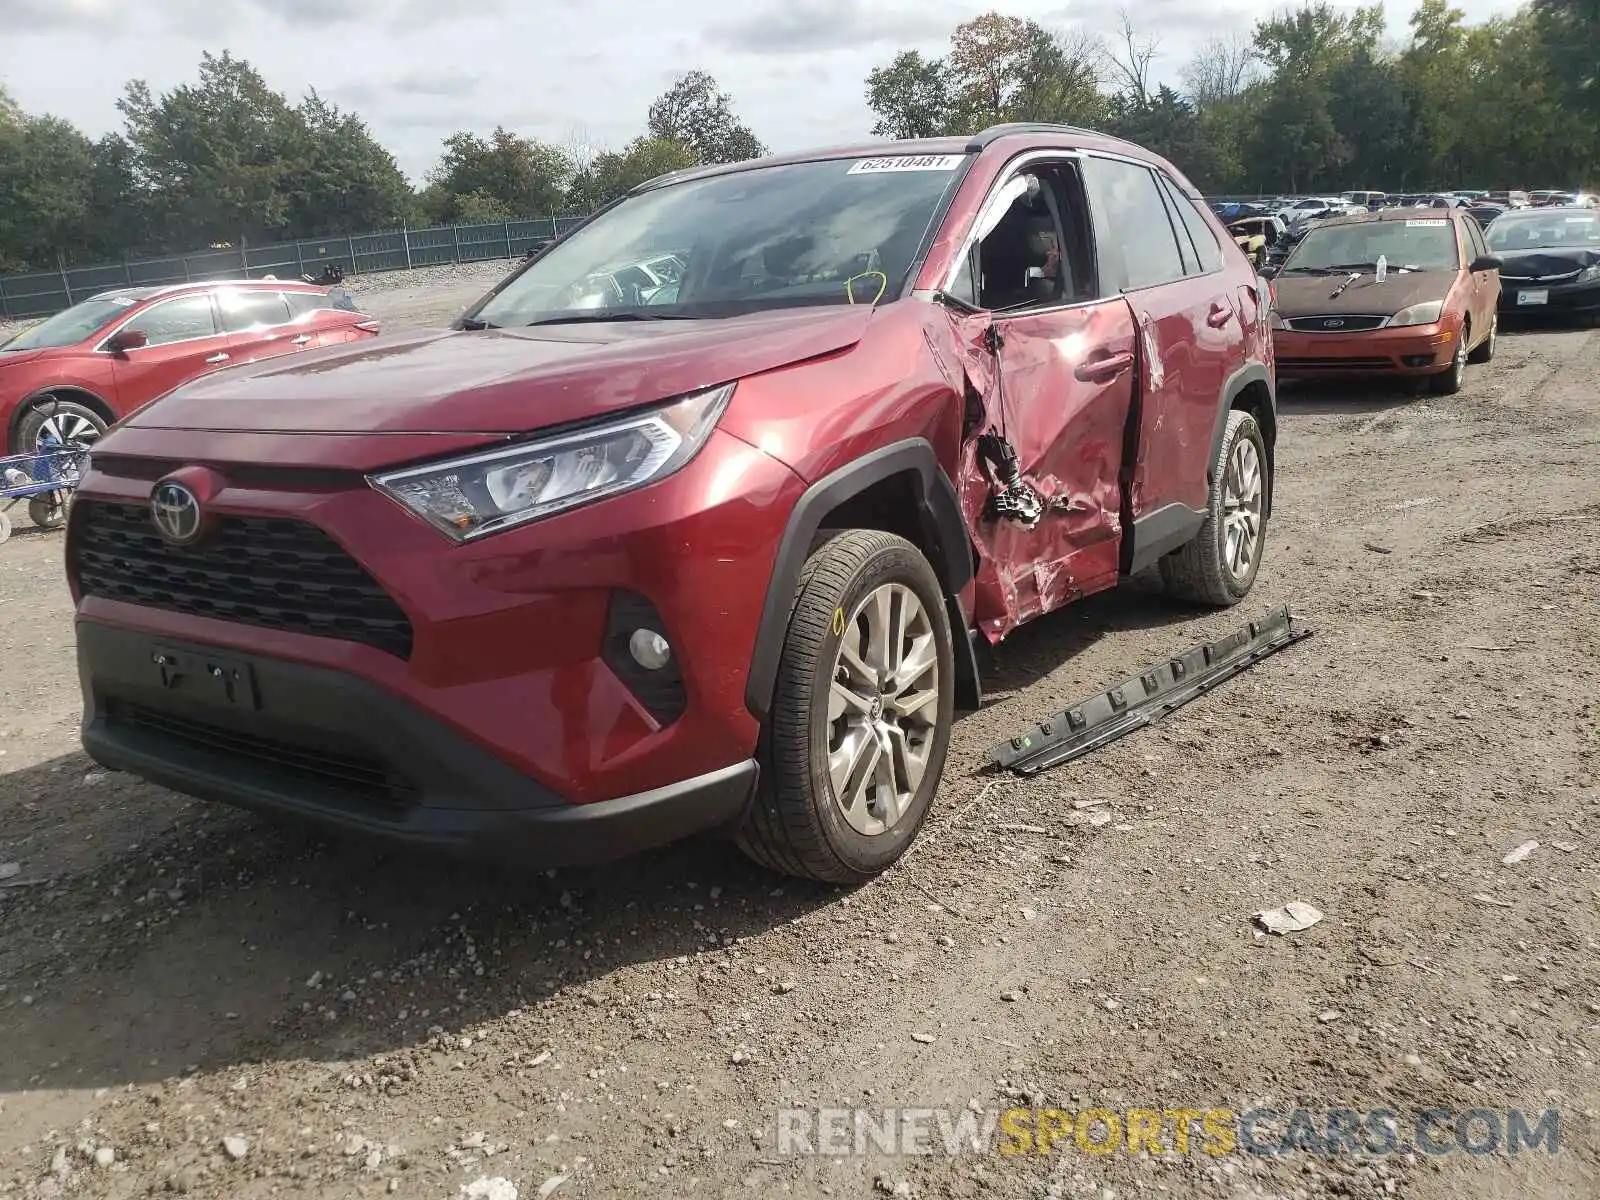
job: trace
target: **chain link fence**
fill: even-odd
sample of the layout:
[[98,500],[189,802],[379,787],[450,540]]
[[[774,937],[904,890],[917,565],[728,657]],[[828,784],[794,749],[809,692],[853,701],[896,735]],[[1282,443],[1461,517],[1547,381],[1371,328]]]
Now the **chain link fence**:
[[318,275],[331,264],[351,275],[520,257],[533,247],[560,235],[586,218],[576,216],[531,218],[492,223],[395,230],[194,252],[183,255],[85,267],[61,267],[55,271],[0,276],[0,319],[45,317],[57,313],[90,296],[109,289],[271,275],[281,279],[296,279],[305,274]]

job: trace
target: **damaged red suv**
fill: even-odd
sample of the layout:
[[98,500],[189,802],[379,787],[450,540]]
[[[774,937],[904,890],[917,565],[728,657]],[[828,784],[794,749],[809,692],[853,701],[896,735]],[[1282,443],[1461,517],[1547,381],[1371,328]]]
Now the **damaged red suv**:
[[828,881],[860,880],[896,861],[922,826],[942,773],[954,711],[980,700],[976,644],[1151,566],[1184,601],[1229,606],[1248,593],[1261,560],[1272,495],[1275,407],[1266,287],[1181,174],[1138,146],[1069,127],[1012,124],[966,138],[886,144],[697,169],[647,183],[547,249],[444,330],[403,334],[230,371],[181,388],[115,428],[95,450],[68,527],[87,750],[97,760],[193,795],[389,838],[546,864],[607,859],[696,832],[721,831],[770,868]]

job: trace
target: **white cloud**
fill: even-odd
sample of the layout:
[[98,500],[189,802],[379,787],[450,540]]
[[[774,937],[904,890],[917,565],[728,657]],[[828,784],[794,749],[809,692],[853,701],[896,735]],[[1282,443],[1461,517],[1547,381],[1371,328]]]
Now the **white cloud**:
[[[127,79],[140,76],[159,92],[193,79],[202,50],[230,50],[259,69],[270,84],[296,98],[312,87],[359,113],[414,178],[435,162],[442,138],[460,128],[486,133],[498,125],[561,143],[581,126],[590,145],[619,147],[643,129],[648,104],[678,72],[697,67],[712,72],[756,134],[776,150],[866,140],[873,120],[864,102],[864,76],[903,47],[941,55],[955,25],[992,5],[981,0],[755,0],[738,7],[725,0],[557,0],[540,5],[484,0],[454,6],[434,0],[220,0],[0,0],[0,83],[29,111],[57,113],[97,136],[121,124],[114,105]],[[1172,82],[1198,42],[1272,14],[1282,0],[1146,0],[1130,7],[1142,29],[1161,37],[1155,79]],[[1074,24],[1104,32],[1113,29],[1120,0],[1012,0],[1001,8],[1057,28]],[[1474,21],[1512,6],[1509,0],[1457,0]],[[1394,6],[1390,11],[1391,30],[1402,33],[1411,7]]]

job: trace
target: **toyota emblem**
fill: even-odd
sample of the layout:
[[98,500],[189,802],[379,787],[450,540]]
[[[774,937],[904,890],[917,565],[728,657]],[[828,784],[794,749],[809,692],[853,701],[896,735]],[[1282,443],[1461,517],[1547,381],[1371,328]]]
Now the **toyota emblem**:
[[1340,328],[1344,326],[1345,322],[1341,319],[1327,319],[1322,322],[1324,328]]
[[154,525],[163,538],[174,544],[186,544],[195,540],[201,529],[201,511],[199,501],[194,492],[181,483],[168,481],[157,485],[151,497],[151,516]]

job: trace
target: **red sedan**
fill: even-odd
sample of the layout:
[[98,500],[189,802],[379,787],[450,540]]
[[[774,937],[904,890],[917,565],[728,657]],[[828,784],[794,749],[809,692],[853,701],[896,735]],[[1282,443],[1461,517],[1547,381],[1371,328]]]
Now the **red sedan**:
[[65,445],[91,445],[113,422],[187,381],[231,365],[377,335],[379,321],[357,310],[348,292],[307,283],[278,281],[229,281],[106,291],[26,329],[0,345],[0,421],[10,453],[32,453],[44,437]]

